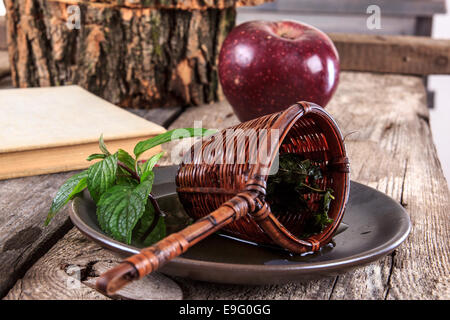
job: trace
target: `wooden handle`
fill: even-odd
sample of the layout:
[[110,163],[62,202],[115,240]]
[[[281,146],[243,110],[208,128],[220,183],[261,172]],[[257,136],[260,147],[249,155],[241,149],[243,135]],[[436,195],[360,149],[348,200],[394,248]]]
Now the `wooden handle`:
[[147,275],[156,270],[167,262],[183,253],[190,247],[206,237],[220,229],[227,224],[238,219],[254,208],[254,200],[257,195],[253,193],[240,193],[225,203],[220,208],[177,233],[173,233],[150,247],[142,249],[140,253],[130,257],[117,266],[99,276],[96,285],[98,290],[108,295],[112,294],[133,280],[139,279]]

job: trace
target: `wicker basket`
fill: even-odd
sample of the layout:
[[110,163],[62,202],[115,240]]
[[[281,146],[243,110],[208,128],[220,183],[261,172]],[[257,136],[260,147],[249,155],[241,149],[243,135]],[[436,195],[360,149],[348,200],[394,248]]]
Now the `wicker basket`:
[[[194,244],[220,229],[224,230],[240,238],[255,242],[276,244],[294,253],[301,253],[318,250],[330,241],[342,219],[349,192],[349,165],[341,133],[332,117],[320,107],[311,103],[301,102],[282,112],[264,116],[222,131],[192,147],[190,152],[186,154],[176,179],[178,195],[187,213],[197,221],[180,232],[174,233],[152,246],[129,258],[117,267],[103,274],[97,282],[97,287],[108,294],[114,292],[131,280],[142,277],[155,270],[164,263],[181,254]],[[325,177],[318,182],[321,189],[332,188],[334,197],[328,215],[334,221],[320,233],[303,240],[297,236],[298,226],[302,223],[301,216],[289,215],[276,216],[270,212],[270,207],[265,201],[266,184],[269,171],[279,150],[279,154],[288,153],[302,154],[307,159],[320,163]]]

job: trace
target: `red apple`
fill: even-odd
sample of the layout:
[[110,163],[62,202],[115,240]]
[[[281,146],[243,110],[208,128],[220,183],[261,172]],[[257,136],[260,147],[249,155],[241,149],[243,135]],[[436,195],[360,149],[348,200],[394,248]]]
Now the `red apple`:
[[338,53],[333,43],[325,33],[309,25],[291,21],[270,22],[266,21],[250,21],[242,24],[234,28],[225,39],[219,55],[219,78],[225,95],[240,120],[245,121],[267,114],[283,110],[298,101],[309,101],[325,107],[336,89],[339,77],[339,60]]

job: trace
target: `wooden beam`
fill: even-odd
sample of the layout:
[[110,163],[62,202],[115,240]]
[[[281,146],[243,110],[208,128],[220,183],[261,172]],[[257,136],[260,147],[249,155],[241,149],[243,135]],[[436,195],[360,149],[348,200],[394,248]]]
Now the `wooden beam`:
[[158,124],[166,128],[183,112],[182,108],[178,106],[172,106],[174,107],[157,108],[148,110],[146,109],[129,109],[129,111],[141,117]]
[[419,75],[444,74],[450,74],[450,40],[439,40],[426,37],[402,36],[377,36],[357,34],[328,34],[335,44],[340,56],[341,70],[354,71],[374,72]]

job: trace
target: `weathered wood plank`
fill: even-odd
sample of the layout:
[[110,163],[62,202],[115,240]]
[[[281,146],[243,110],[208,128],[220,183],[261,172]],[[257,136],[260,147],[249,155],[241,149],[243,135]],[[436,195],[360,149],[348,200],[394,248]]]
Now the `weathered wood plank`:
[[[394,254],[387,258],[385,270],[382,262],[358,276],[352,275],[344,275],[337,281],[333,298],[354,297],[363,297],[374,288],[373,279],[377,279],[381,282],[385,281],[385,290],[374,297],[390,299],[446,299],[450,298],[449,283],[450,278],[449,265],[449,190],[433,143],[429,120],[429,113],[425,103],[426,93],[420,78],[395,76],[378,76],[355,73],[352,77],[351,85],[342,86],[341,95],[330,104],[330,111],[335,114],[340,125],[348,130],[359,130],[355,134],[348,137],[347,144],[351,155],[353,178],[378,189],[399,201],[409,212],[413,225],[411,234],[405,243]],[[343,113],[342,105],[353,102],[354,108],[347,107]],[[383,275],[383,271],[389,269],[389,273]],[[370,271],[374,276],[366,276]],[[352,101],[346,99],[351,95]]]
[[[179,278],[175,279],[183,289],[185,298],[192,299],[399,299],[450,299],[449,284],[449,223],[447,215],[449,209],[449,193],[432,140],[425,98],[425,90],[421,78],[393,75],[378,75],[361,73],[343,72],[337,93],[327,108],[337,120],[344,133],[356,132],[345,138],[351,162],[352,179],[376,188],[394,198],[406,207],[411,217],[413,228],[410,237],[394,253],[375,262],[339,276],[306,282],[293,283],[285,285],[253,286],[223,285],[205,283]],[[173,123],[170,128],[193,126],[193,120],[203,120],[203,126],[213,128],[223,128],[239,122],[226,102],[189,109]],[[60,247],[73,247],[75,256],[81,255],[89,242],[78,247],[67,243]],[[24,278],[13,290],[20,286],[29,288],[30,278]],[[99,249],[96,255],[105,250]],[[165,149],[170,152],[170,147]]]
[[[10,300],[43,299],[55,299],[59,300],[66,299],[110,299],[94,290],[96,278],[101,274],[118,263],[121,260],[110,252],[103,249],[86,238],[74,228],[63,238],[24,275],[4,299]],[[182,299],[182,291],[176,283],[161,274],[155,273],[117,292],[112,298],[119,299],[152,300],[177,300]]]
[[177,105],[173,107],[157,108],[148,110],[144,109],[129,109],[129,111],[137,115],[146,119],[162,126],[166,128],[182,113],[183,109]]
[[[391,75],[378,75],[362,73],[342,73],[340,85],[327,110],[335,117],[344,133],[356,132],[345,138],[351,163],[351,176],[353,180],[369,185],[389,195],[404,205],[410,214],[413,225],[412,233],[403,245],[392,254],[376,262],[337,277],[295,284],[256,287],[208,284],[177,278],[188,299],[225,299],[229,298],[248,299],[438,299],[449,299],[449,220],[447,216],[449,209],[449,191],[433,144],[425,98],[425,90],[421,78]],[[208,119],[204,123],[207,127],[222,128],[238,122],[226,102],[205,107],[197,112],[192,108],[174,122],[170,128],[192,125],[193,120]]]
[[72,227],[68,217],[68,208],[63,209],[55,218],[49,226],[44,227],[44,222],[53,197],[61,184],[69,177],[75,173],[74,172],[46,175],[0,181],[0,297],[4,296],[8,291],[30,266],[68,231]]
[[[69,177],[75,173],[73,172],[45,175],[0,181],[0,297],[4,296],[8,291],[33,263],[38,259],[70,229],[72,225],[68,217],[68,208],[63,209],[52,221],[48,227],[44,227],[43,223],[53,198],[61,184]],[[159,121],[150,114],[145,117],[151,121]],[[23,286],[27,286],[27,281],[19,283]],[[0,88],[3,84],[0,80]],[[158,119],[163,120],[161,115]],[[87,297],[91,297],[88,293]]]
[[341,69],[349,71],[359,71],[402,74],[420,75],[441,74],[450,74],[450,40],[439,40],[426,37],[402,36],[377,36],[358,34],[341,34],[335,33],[329,35],[333,41],[339,53]]
[[340,87],[339,93],[329,106],[329,111],[336,116],[339,125],[348,132],[358,131],[347,138],[346,144],[350,154],[353,179],[373,187],[389,195],[406,207],[413,224],[412,232],[406,242],[391,255],[352,274],[344,274],[338,278],[332,295],[333,299],[356,299],[360,298],[389,299],[448,299],[450,291],[443,289],[449,284],[448,235],[448,227],[449,191],[436,153],[428,120],[429,116],[426,104],[426,93],[420,78],[397,76],[381,76],[356,73],[343,76],[352,82]]

